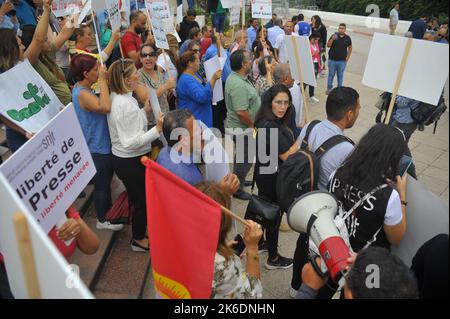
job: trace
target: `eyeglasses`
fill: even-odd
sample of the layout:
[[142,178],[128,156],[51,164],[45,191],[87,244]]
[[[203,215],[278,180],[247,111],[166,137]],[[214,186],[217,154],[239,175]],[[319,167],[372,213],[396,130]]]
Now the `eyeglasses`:
[[275,100],[272,102],[279,106],[283,106],[288,107],[290,106],[290,101],[285,101]]
[[142,53],[141,52],[140,57],[144,59],[145,58],[149,57],[149,58],[153,57],[157,57],[157,56],[156,52],[153,52],[149,53]]
[[200,49],[193,49],[192,51],[196,53],[200,53]]

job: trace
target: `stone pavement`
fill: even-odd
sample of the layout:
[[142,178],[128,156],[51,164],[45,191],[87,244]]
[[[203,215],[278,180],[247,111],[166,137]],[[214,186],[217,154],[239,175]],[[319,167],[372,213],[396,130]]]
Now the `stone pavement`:
[[[437,195],[448,204],[449,182],[449,116],[448,111],[438,124],[436,135],[432,135],[432,127],[427,127],[424,132],[416,131],[411,139],[410,144],[418,175],[418,179],[424,183],[428,189]],[[345,73],[345,85],[355,88],[360,95],[362,110],[354,127],[345,133],[356,142],[375,124],[375,117],[378,111],[374,106],[381,92],[362,85],[362,76],[352,73]],[[289,298],[290,283],[293,269],[283,270],[266,270],[263,265],[267,258],[267,253],[262,253],[261,258],[261,272],[263,289],[263,298],[285,299]],[[326,94],[326,78],[319,78],[315,96],[321,101],[317,104],[310,104],[310,114],[313,119],[324,119],[326,115],[325,110]],[[280,232],[279,241],[279,251],[283,256],[292,257],[294,252],[298,234],[292,231],[287,232]],[[233,199],[232,210],[243,218],[246,208],[248,202]],[[154,298],[153,280],[150,278],[144,290],[143,298]],[[238,232],[243,233],[242,225],[237,225]],[[252,176],[250,171],[248,179]],[[285,214],[283,220],[285,221]]]

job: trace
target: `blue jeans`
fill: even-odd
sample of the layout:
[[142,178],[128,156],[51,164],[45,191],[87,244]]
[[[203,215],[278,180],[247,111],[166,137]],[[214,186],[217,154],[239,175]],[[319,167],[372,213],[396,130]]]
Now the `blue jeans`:
[[195,2],[194,0],[187,0],[189,9],[194,10]]
[[99,154],[91,153],[97,172],[93,179],[94,185],[93,200],[94,204],[97,214],[97,219],[102,223],[106,221],[106,214],[112,205],[111,190],[111,182],[114,172],[112,162],[112,158],[111,154]]
[[333,84],[334,78],[337,72],[338,87],[342,87],[343,85],[344,76],[344,72],[346,68],[347,62],[345,61],[339,61],[329,60],[328,65],[329,68],[328,81],[327,89],[330,90],[333,88]]
[[222,33],[224,32],[225,24],[225,13],[216,13],[212,14],[212,22],[213,28],[215,28],[218,33]]

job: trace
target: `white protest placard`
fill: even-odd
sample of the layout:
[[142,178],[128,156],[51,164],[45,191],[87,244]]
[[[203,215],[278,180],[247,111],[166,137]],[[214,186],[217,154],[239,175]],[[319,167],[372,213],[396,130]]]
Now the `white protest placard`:
[[0,214],[0,232],[1,254],[3,255],[8,277],[9,284],[13,295],[16,299],[26,299],[30,297],[27,287],[27,278],[24,274],[25,265],[23,263],[20,252],[13,221],[13,217],[15,213],[19,212],[24,214],[27,220],[28,228],[33,255],[40,295],[41,299],[92,299],[93,297],[80,278],[76,271],[76,265],[69,266],[66,260],[57,249],[55,245],[30,214],[27,208],[2,174],[0,174],[0,200],[2,204],[2,208]]
[[[150,95],[150,103],[155,121],[158,121],[161,111],[162,113],[160,106],[156,91],[152,88],[150,87],[148,88]],[[169,145],[168,144],[162,132],[160,134],[160,139],[164,145],[165,146]]]
[[60,17],[72,15],[79,13],[80,13],[81,9],[80,10],[81,5],[82,7],[81,0],[54,0],[52,3],[52,12],[56,17]]
[[1,74],[0,75],[0,113],[8,119],[30,133],[36,133],[54,117],[63,108],[62,104],[46,82],[40,76],[31,65],[27,59],[13,68]]
[[[449,70],[449,46],[444,44],[427,41],[413,39],[412,46],[406,63],[402,81],[399,88],[398,95],[434,105],[437,105],[447,79]],[[408,39],[404,37],[392,36],[385,34],[375,33],[372,42],[365,71],[362,82],[366,86],[389,92],[393,92]]]
[[237,2],[234,0],[221,0],[222,6],[222,7],[226,9],[231,8],[232,8],[232,6]]
[[181,3],[177,8],[176,19],[176,23],[179,24],[183,21],[183,7]]
[[0,171],[25,205],[31,214],[47,234],[64,214],[68,207],[73,203],[95,174],[96,170],[73,106],[71,103],[52,120],[38,133],[21,148],[16,152],[0,167]]
[[[222,69],[221,63],[217,55],[212,58],[204,62],[204,66],[207,80],[209,83],[213,77],[213,76],[217,71]],[[220,80],[217,80],[213,89],[213,97],[212,102],[213,104],[218,102],[224,99],[222,83],[222,79],[218,79]]]
[[120,29],[121,25],[121,16],[120,11],[119,4],[117,0],[105,0],[106,2],[107,10],[109,19],[111,26],[111,28],[113,32]]
[[216,136],[211,129],[209,129],[202,121],[198,121],[201,127],[202,131],[202,139],[204,142],[204,147],[202,151],[202,158],[205,164],[205,179],[209,181],[220,182],[224,177],[230,173],[229,164],[229,158],[221,142]]
[[238,25],[240,21],[240,17],[241,9],[239,5],[235,6],[232,6],[230,12],[230,26]]
[[295,116],[296,114],[295,121],[297,127],[302,123],[303,119],[303,107],[304,109],[303,103],[303,99],[300,87],[299,85],[300,85],[298,81],[295,81],[293,87],[289,89],[291,93],[292,99],[292,103],[294,107],[295,111]]
[[411,266],[412,259],[420,247],[426,242],[439,234],[449,234],[449,208],[448,204],[443,202],[439,197],[427,190],[421,182],[416,180],[410,176],[408,176],[407,198],[408,202],[408,207],[406,217],[407,230],[404,237],[398,246],[392,246],[392,252],[403,260],[408,267]]
[[[82,0],[82,5],[80,14],[78,18],[78,24],[81,24],[88,14],[89,15],[91,11],[92,13],[93,8],[92,7],[92,1],[90,0]],[[103,2],[103,9],[105,9],[106,8],[105,3],[106,2],[98,0],[94,2]]]
[[164,26],[163,20],[157,18],[153,18],[152,21],[152,28],[156,46],[161,49],[169,50],[169,45],[167,40],[166,33]]
[[270,0],[252,0],[252,18],[271,19],[272,17],[272,1]]
[[302,74],[304,83],[311,86],[316,87],[317,84],[310,46],[309,38],[300,36],[287,36],[286,34],[285,38],[286,50],[291,71],[293,79],[302,82],[300,71]]
[[179,36],[178,32],[177,32],[173,22],[173,18],[172,15],[169,19],[163,20],[164,29],[166,32],[166,34],[170,34],[174,36],[177,40],[179,44],[181,42],[181,38]]
[[163,20],[168,19],[171,17],[170,7],[168,1],[169,0],[146,0],[146,7],[147,9],[150,13],[150,17],[153,18],[159,18]]

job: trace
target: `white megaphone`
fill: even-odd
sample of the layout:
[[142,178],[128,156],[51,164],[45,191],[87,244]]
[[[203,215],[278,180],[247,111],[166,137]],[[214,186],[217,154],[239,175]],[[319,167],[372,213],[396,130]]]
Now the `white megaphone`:
[[341,277],[346,271],[348,265],[347,258],[351,256],[349,248],[340,234],[336,225],[334,219],[338,211],[338,203],[335,197],[330,193],[319,191],[315,191],[304,195],[294,201],[287,214],[288,225],[295,231],[308,234],[310,238],[318,248],[320,254],[329,272],[330,276],[335,282],[339,281]]

